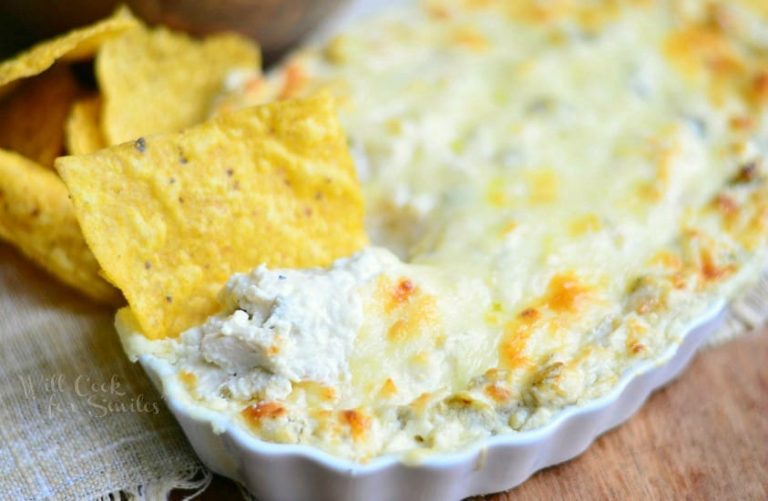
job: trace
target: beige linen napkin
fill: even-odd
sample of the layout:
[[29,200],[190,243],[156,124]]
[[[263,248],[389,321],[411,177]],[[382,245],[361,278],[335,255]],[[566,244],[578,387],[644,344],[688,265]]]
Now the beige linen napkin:
[[114,311],[93,304],[36,269],[7,245],[0,243],[0,499],[85,499],[111,495],[120,500],[119,493],[146,499],[163,499],[172,488],[200,489],[207,485],[211,475],[200,464],[179,428],[139,365],[130,363],[123,353],[113,325]]

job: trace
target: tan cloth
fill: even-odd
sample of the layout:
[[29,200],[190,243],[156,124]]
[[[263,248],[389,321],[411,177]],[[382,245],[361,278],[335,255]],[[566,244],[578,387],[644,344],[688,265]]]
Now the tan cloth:
[[0,243],[0,499],[74,499],[93,498],[121,492],[148,499],[162,499],[174,487],[200,488],[211,478],[198,461],[179,428],[139,365],[130,363],[124,355],[113,327],[113,311],[97,307],[36,269],[6,244]]

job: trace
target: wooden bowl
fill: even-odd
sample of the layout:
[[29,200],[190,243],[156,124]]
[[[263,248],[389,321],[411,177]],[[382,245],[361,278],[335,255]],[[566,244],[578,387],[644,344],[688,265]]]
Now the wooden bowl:
[[323,21],[346,1],[344,0],[128,0],[128,3],[137,14],[151,23],[160,23],[196,34],[204,34],[229,30],[236,31],[252,38],[260,44],[267,60],[273,59],[289,49],[313,28]]
[[12,26],[18,26],[20,31],[30,38],[45,38],[106,16],[121,3],[125,3],[139,16],[151,24],[161,23],[177,29],[200,35],[223,31],[236,31],[257,41],[261,45],[266,61],[271,61],[289,49],[313,28],[322,22],[348,0],[113,0],[70,0],[66,2],[55,0],[0,0],[0,20]]

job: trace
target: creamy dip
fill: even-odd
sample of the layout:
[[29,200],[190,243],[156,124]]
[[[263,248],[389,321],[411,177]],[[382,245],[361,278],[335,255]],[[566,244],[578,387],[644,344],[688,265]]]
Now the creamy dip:
[[234,74],[214,113],[326,89],[336,95],[365,192],[372,246],[325,269],[271,270],[263,267],[231,278],[222,294],[222,312],[177,338],[150,342],[122,323],[123,340],[130,355],[153,354],[171,362],[189,400],[228,413],[265,441],[308,444],[360,462],[382,455],[457,449],[494,434],[511,433],[544,425],[558,410],[604,395],[633,364],[658,357],[680,341],[694,320],[757,278],[765,257],[768,228],[768,194],[763,165],[768,147],[768,12],[747,11],[748,2],[634,1],[630,2],[531,2],[441,2],[414,5],[378,16],[321,46],[297,53],[269,76]]

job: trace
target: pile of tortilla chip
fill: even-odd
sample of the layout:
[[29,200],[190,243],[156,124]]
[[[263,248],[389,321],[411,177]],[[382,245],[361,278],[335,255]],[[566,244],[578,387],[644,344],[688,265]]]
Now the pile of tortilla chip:
[[[37,45],[9,60],[0,63],[0,239],[15,246],[28,257],[60,280],[99,302],[116,303],[121,301],[120,292],[108,281],[82,235],[66,186],[53,168],[55,159],[62,155],[84,155],[112,145],[146,135],[175,132],[204,121],[214,98],[220,91],[226,77],[232,71],[245,70],[258,71],[260,64],[259,50],[250,42],[233,34],[216,35],[200,40],[159,27],[147,28],[125,9],[120,9],[112,17]],[[90,71],[95,72],[95,79],[87,78]]]

